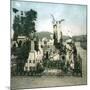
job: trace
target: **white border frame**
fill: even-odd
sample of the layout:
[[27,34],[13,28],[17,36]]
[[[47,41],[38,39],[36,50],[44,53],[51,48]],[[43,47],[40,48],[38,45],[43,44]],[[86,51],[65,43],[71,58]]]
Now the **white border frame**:
[[[0,5],[0,90],[9,90],[10,88],[10,0],[1,0]],[[87,67],[88,71],[88,85],[80,86],[74,86],[66,87],[68,86],[64,87],[60,87],[46,88],[37,88],[37,90],[56,90],[60,89],[67,90],[74,90],[76,89],[83,90],[87,89],[85,90],[90,90],[90,80],[89,75],[90,77],[90,73],[89,69],[90,67],[89,63],[90,63],[89,57],[90,59],[89,55],[90,51],[89,50],[90,43],[89,39],[90,37],[89,33],[90,35],[90,29],[89,31],[90,27],[89,25],[90,21],[90,17],[88,17],[88,26],[87,24],[88,28],[87,26],[88,38],[87,36],[88,40],[88,53],[87,51],[88,56],[87,58],[88,66],[87,64],[88,68]],[[90,7],[89,4],[90,4],[89,0],[27,0],[28,1],[34,1],[49,2],[60,3],[79,4],[88,5],[88,16],[90,16],[90,9],[89,11]],[[31,90],[33,89],[29,89],[27,90]],[[25,0],[23,0],[25,1],[27,1]],[[26,90],[25,88],[24,90]]]

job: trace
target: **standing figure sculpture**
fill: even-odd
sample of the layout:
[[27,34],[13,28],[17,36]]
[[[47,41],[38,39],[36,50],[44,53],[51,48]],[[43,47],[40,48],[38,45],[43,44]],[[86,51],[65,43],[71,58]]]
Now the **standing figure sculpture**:
[[53,25],[53,32],[54,44],[56,48],[60,49],[60,48],[62,44],[62,36],[61,23],[65,20],[63,19],[56,21],[53,15],[51,15],[53,19],[52,23]]

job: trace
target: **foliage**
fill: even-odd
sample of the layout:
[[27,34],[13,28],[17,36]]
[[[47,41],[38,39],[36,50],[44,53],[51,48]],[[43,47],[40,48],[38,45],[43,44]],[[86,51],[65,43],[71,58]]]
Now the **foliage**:
[[[13,30],[14,30],[14,40],[17,40],[17,38],[19,35],[26,35],[26,36],[29,36],[29,34],[33,31],[35,32],[36,30],[35,30],[35,22],[37,18],[37,12],[31,9],[31,10],[25,12],[25,16],[22,16],[22,15],[15,15],[15,17],[14,17]],[[13,12],[16,13],[16,12]],[[15,11],[15,10],[14,10]]]
[[38,51],[39,51],[39,40],[38,36],[35,36],[36,38],[35,42],[34,40],[35,46],[35,50]]
[[[19,44],[17,41],[17,37],[21,35],[23,35],[27,37],[29,37],[29,36],[32,31],[35,32],[36,31],[35,28],[35,22],[37,18],[37,12],[31,9],[30,10],[25,12],[25,13],[22,11],[20,11],[15,8],[13,8],[13,12],[15,13],[13,27],[14,33],[13,41],[14,39],[18,44],[18,47],[15,47],[15,45],[11,48],[13,49],[11,49],[15,56],[16,54],[17,58],[16,60],[17,66],[17,74],[19,72],[23,72],[24,66],[26,61],[28,57],[29,51],[31,50],[30,46],[31,44],[29,43],[32,43],[28,40],[24,42],[24,44],[21,43],[23,42],[19,42]],[[21,12],[21,15],[17,15],[16,13],[19,12]],[[35,46],[37,43],[36,41],[36,43]],[[37,50],[37,45],[36,48]]]
[[87,42],[85,40],[84,42],[80,42],[80,46],[84,49],[87,50]]
[[31,9],[32,10],[27,11],[26,14],[24,27],[25,31],[23,32],[28,36],[33,30],[35,32],[36,31],[35,28],[35,23],[37,16],[37,12]]
[[40,63],[37,63],[36,70],[37,68],[37,73],[41,73],[45,70],[44,69]]
[[16,48],[15,54],[17,57],[16,61],[17,67],[17,74],[19,72],[23,72],[25,63],[26,63],[28,56],[30,48],[30,41],[27,40],[23,45],[18,47],[19,48]]

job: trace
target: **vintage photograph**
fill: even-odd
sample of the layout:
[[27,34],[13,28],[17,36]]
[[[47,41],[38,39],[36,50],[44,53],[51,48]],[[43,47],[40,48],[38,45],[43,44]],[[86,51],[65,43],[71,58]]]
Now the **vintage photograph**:
[[10,7],[11,13],[11,62],[10,60],[11,64],[10,66],[11,70],[11,88],[12,90],[36,88],[47,87],[53,87],[81,85],[86,85],[87,83],[87,5],[72,4],[56,3],[37,2],[16,0],[11,0],[11,9]]

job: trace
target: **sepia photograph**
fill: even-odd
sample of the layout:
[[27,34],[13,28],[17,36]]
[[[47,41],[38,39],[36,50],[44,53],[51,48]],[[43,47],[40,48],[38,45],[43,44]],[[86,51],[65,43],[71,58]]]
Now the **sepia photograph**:
[[45,2],[41,2],[17,0],[11,0],[10,15],[11,13],[11,31],[10,29],[11,34],[10,37],[11,41],[11,59],[10,63],[11,73],[11,89],[14,90],[23,89],[40,88],[55,87],[70,86],[83,85],[87,85],[87,5],[73,4],[55,3]]

